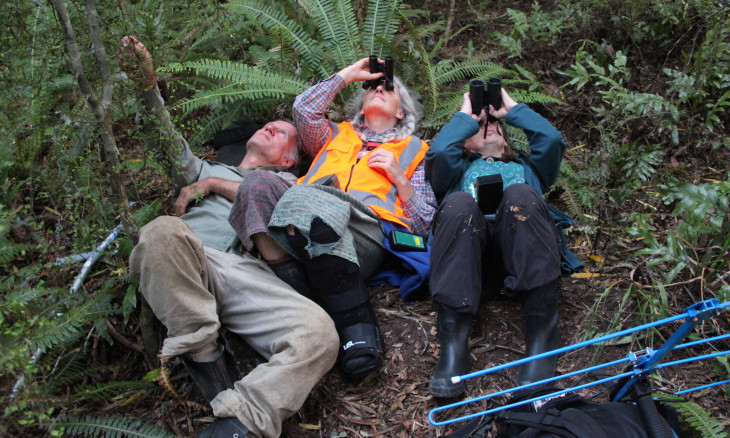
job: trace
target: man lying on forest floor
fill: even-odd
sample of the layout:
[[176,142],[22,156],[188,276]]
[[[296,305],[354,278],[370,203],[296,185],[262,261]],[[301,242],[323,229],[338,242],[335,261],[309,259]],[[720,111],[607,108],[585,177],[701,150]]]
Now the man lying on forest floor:
[[[286,171],[298,163],[297,132],[293,125],[284,121],[271,121],[252,136],[246,145],[247,153],[237,167],[202,160],[193,155],[186,142],[174,129],[156,84],[151,58],[144,45],[131,36],[122,38],[122,46],[137,63],[134,73],[151,122],[158,132],[171,169],[171,175],[180,192],[175,205],[176,216],[160,216],[141,229],[139,242],[130,256],[130,270],[153,311],[169,331],[161,353],[162,361],[179,356],[218,418],[199,437],[249,435],[279,437],[283,421],[301,407],[313,387],[335,362],[339,339],[331,319],[319,306],[301,295],[277,277],[266,262],[240,251],[241,245],[228,221],[233,199],[241,182],[254,169],[270,171],[293,182],[297,177]],[[267,360],[242,378],[228,345],[219,333],[221,327],[240,336]]]

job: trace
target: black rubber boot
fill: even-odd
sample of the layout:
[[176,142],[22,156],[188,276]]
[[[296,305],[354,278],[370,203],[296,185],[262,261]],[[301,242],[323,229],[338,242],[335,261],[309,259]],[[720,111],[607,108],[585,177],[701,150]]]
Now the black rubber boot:
[[232,352],[225,338],[221,336],[223,343],[223,348],[219,355],[215,360],[208,362],[196,362],[184,355],[180,357],[182,361],[194,382],[203,395],[207,402],[209,403],[222,391],[233,388],[235,382],[243,378],[237,366]]
[[248,428],[235,417],[228,417],[224,418],[218,418],[205,429],[196,437],[200,438],[242,438],[248,436],[249,432]]
[[[558,300],[562,292],[559,279],[547,285],[521,294],[522,305],[526,323],[525,331],[526,341],[526,357],[535,355],[559,348],[561,343],[558,322]],[[529,362],[521,366],[518,378],[518,384],[522,385],[553,377],[556,373],[557,355]]]
[[438,303],[434,303],[437,313],[437,328],[438,336],[441,347],[438,363],[430,382],[429,391],[434,397],[443,398],[457,397],[465,392],[464,382],[452,383],[451,377],[465,374],[471,365],[471,358],[468,347],[469,334],[471,327],[472,315],[460,313],[449,307]]
[[305,268],[301,263],[293,259],[280,262],[278,263],[268,264],[278,277],[285,282],[300,294],[306,298],[313,299],[311,288]]

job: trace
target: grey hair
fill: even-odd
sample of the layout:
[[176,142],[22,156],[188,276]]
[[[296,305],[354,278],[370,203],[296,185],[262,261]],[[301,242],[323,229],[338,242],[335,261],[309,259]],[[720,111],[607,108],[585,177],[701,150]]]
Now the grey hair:
[[[398,77],[394,77],[394,84],[398,89],[401,101],[400,108],[404,111],[405,117],[397,121],[393,131],[385,135],[380,141],[385,142],[393,140],[405,138],[415,133],[423,116],[423,110],[422,106],[418,100],[418,95],[412,92],[402,83]],[[365,125],[365,119],[363,114],[361,114],[364,96],[367,90],[361,90],[351,102],[348,106],[348,112],[352,117],[350,121],[357,130],[359,126]]]
[[295,147],[291,149],[285,154],[283,158],[293,160],[293,164],[290,168],[296,167],[300,164],[301,160],[301,154],[304,153],[303,148],[303,141],[296,128],[292,119],[286,118],[281,118],[277,120],[279,120],[290,124],[295,127],[294,134],[295,143]]

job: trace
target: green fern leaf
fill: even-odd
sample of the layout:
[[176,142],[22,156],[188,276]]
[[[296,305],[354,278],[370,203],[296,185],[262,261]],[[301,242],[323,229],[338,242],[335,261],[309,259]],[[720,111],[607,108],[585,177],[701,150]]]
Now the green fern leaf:
[[71,415],[63,415],[55,425],[65,428],[65,433],[74,436],[82,435],[87,436],[115,438],[128,437],[151,438],[176,438],[174,435],[150,425],[142,424],[141,420],[131,420],[118,416],[111,416],[107,418],[99,418],[88,415],[83,418]]
[[440,64],[435,79],[437,85],[441,85],[465,78],[471,78],[479,76],[499,77],[508,71],[490,62],[477,59],[472,59],[457,64],[453,63],[448,63]]
[[689,401],[677,402],[686,399],[680,396],[669,394],[662,394],[661,398],[671,400],[671,406],[675,408],[686,424],[704,438],[725,438],[728,436],[719,420],[711,416],[709,412],[695,403]]
[[362,32],[364,48],[367,53],[383,57],[383,41],[390,41],[397,31],[399,20],[396,13],[400,7],[400,0],[371,0],[368,5],[367,13],[367,17],[364,23]]
[[53,293],[55,291],[43,288],[33,288],[31,289],[22,289],[14,291],[10,291],[4,294],[2,303],[0,303],[0,309],[3,309],[7,307],[12,307],[29,303],[38,302],[42,302],[43,297]]
[[144,390],[148,390],[156,388],[156,386],[150,382],[140,381],[114,381],[95,385],[88,385],[80,387],[74,394],[77,398],[100,401],[108,400],[126,392]]
[[269,7],[260,2],[253,0],[233,0],[226,7],[235,12],[243,13],[251,19],[259,22],[265,27],[282,31],[289,39],[296,52],[300,54],[311,66],[319,66],[323,78],[329,74],[321,64],[323,57],[322,51],[318,44],[306,34],[304,30],[296,23],[288,18],[284,14]]
[[31,339],[32,350],[38,350],[44,353],[53,346],[70,344],[82,336],[81,327],[99,318],[115,313],[117,308],[111,303],[111,293],[98,293],[80,305],[71,307],[68,311],[51,320],[45,320],[35,325]]
[[[324,45],[327,53],[331,54],[335,60],[335,68],[343,68],[357,61],[356,54],[358,50],[353,44],[352,35],[347,32],[348,26],[341,21],[347,16],[347,11],[338,12],[330,0],[299,0],[299,2],[314,20],[323,38]],[[354,14],[350,5],[350,15],[353,21],[350,26],[354,25]],[[337,1],[340,8],[344,7],[343,2]]]

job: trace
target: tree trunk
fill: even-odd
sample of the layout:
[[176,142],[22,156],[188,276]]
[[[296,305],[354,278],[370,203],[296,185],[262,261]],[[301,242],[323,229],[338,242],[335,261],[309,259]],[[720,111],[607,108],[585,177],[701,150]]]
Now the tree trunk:
[[87,14],[90,28],[90,32],[98,65],[102,75],[102,97],[100,101],[91,86],[84,72],[74,30],[67,10],[63,0],[51,0],[59,19],[71,65],[71,70],[91,108],[97,123],[97,128],[103,144],[106,166],[112,189],[113,200],[120,208],[121,219],[128,237],[135,245],[138,240],[138,229],[131,211],[122,181],[118,150],[112,130],[110,111],[113,86],[108,60],[104,48],[94,0],[86,0]]

